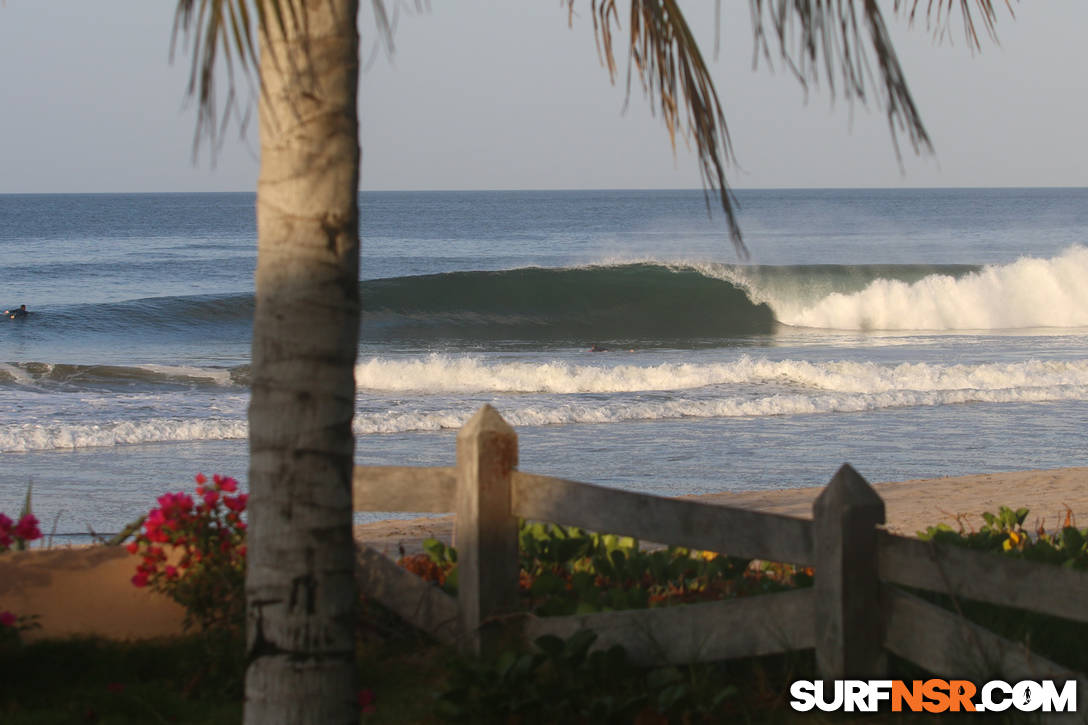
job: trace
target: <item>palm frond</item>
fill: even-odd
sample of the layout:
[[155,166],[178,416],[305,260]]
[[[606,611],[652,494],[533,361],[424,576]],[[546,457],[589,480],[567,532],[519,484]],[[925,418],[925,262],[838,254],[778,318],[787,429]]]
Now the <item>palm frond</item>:
[[[969,47],[973,50],[981,50],[982,46],[975,19],[971,9],[972,4],[980,17],[982,28],[991,41],[997,43],[996,26],[997,14],[992,0],[926,0],[925,5],[925,24],[937,41],[943,41],[950,37],[954,9],[958,6],[964,34]],[[916,21],[919,9],[923,4],[921,0],[895,0],[894,9],[897,14],[906,14],[911,24]],[[1004,4],[1010,15],[1015,16],[1010,0],[1004,0]]]
[[[864,104],[875,94],[875,104],[885,111],[897,157],[899,153],[899,133],[905,133],[915,153],[933,151],[932,144],[910,92],[880,9],[876,0],[855,3],[851,0],[750,0],[757,55],[771,63],[773,59],[768,38],[774,37],[780,59],[805,88],[825,82],[833,98],[839,92],[850,102],[856,100]],[[968,42],[973,50],[981,49],[976,13],[985,32],[995,41],[996,12],[992,0],[913,0],[896,0],[892,11],[907,15],[910,22],[915,21],[923,3],[927,26],[938,40],[948,35],[954,8],[958,8]]]
[[872,93],[880,96],[876,102],[885,111],[897,156],[899,152],[898,133],[905,133],[916,153],[921,151],[932,152],[932,144],[909,90],[880,9],[874,0],[857,3],[847,0],[750,0],[757,64],[761,56],[771,66],[774,62],[770,41],[773,37],[781,61],[805,88],[825,82],[833,99],[840,93],[848,102],[857,101],[865,104]]
[[[642,87],[663,119],[675,153],[677,134],[694,141],[709,210],[710,202],[709,189],[716,189],[735,249],[743,258],[748,255],[736,217],[734,200],[726,182],[725,166],[735,161],[728,129],[719,98],[708,69],[686,19],[674,0],[631,0],[627,89],[629,98],[633,71],[637,72]],[[615,0],[590,0],[598,53],[614,83],[616,74],[613,33],[619,30],[619,16]],[[574,0],[567,0],[569,13],[572,18]]]
[[[798,79],[805,91],[823,82],[834,99],[839,93],[849,102],[872,103],[885,112],[896,155],[900,156],[899,137],[904,133],[915,153],[932,153],[932,143],[912,97],[877,0],[749,0],[757,64],[761,57],[772,66],[776,58]],[[675,0],[631,0],[630,52],[627,79],[629,96],[632,68],[636,69],[645,92],[661,113],[674,148],[678,131],[695,142],[705,189],[717,189],[735,247],[743,257],[746,252],[735,217],[733,199],[726,184],[724,168],[735,161],[722,105],[696,42]],[[896,0],[893,9],[915,21],[923,4],[927,28],[939,39],[947,37],[957,7],[970,48],[981,49],[979,28],[996,41],[994,0]],[[590,0],[598,52],[614,83],[616,72],[613,33],[620,23],[615,0]],[[575,0],[564,0],[572,17]],[[687,126],[680,129],[681,105]],[[1003,1],[1012,14],[1010,0]]]
[[[289,28],[294,30],[305,26],[305,6],[302,0],[177,0],[171,43],[170,56],[173,61],[180,35],[192,54],[187,95],[197,100],[197,124],[194,139],[194,157],[198,152],[201,139],[207,138],[212,146],[213,156],[220,149],[223,134],[237,104],[235,63],[251,87],[256,86],[262,94],[266,91],[260,77],[260,62],[257,37],[286,36]],[[383,0],[371,0],[379,36],[392,52],[392,30]],[[221,97],[217,89],[217,64],[221,58],[227,77],[225,95]],[[273,55],[268,59],[274,67],[279,67],[280,59]],[[421,7],[424,0],[416,0],[417,7]],[[241,122],[244,133],[246,113]],[[222,113],[218,108],[222,97]]]

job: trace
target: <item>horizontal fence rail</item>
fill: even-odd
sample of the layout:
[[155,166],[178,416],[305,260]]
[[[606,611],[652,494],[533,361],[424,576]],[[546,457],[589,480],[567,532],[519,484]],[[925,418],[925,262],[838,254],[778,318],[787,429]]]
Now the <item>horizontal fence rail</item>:
[[[493,409],[485,405],[458,434],[457,467],[356,466],[352,477],[356,511],[455,513],[455,544],[458,548],[459,587],[456,599],[363,545],[357,553],[357,578],[363,591],[438,639],[478,653],[490,643],[515,641],[525,643],[547,634],[566,637],[586,628],[598,634],[594,648],[622,645],[633,662],[646,665],[691,663],[813,649],[822,678],[883,677],[889,651],[938,674],[1015,679],[1077,679],[1084,694],[1088,679],[1032,652],[1028,645],[1008,640],[895,585],[1088,622],[1088,573],[895,535],[883,530],[884,503],[874,489],[847,464],[841,468],[815,502],[812,520],[674,498],[657,496],[517,471],[517,435]],[[746,558],[814,566],[816,587],[715,602],[557,617],[518,613],[518,561],[516,521],[518,517]]]
[[811,588],[792,591],[719,601],[657,608],[597,613],[577,616],[539,617],[530,614],[514,616],[526,642],[547,634],[567,638],[582,629],[590,629],[598,635],[593,648],[606,649],[616,644],[623,646],[631,663],[643,665],[681,664],[776,654],[814,647],[814,638],[810,617],[813,594]]
[[514,472],[513,476],[512,511],[515,515],[534,520],[553,521],[601,532],[618,533],[648,541],[729,554],[735,556],[807,565],[812,563],[812,545],[811,522],[803,519],[693,501],[656,496],[544,476]]
[[[556,522],[600,532],[619,533],[646,541],[724,553],[735,556],[806,565],[813,563],[811,521],[789,516],[651,495],[515,471],[511,475],[511,514],[527,519]],[[354,473],[355,511],[453,512],[456,489],[456,469],[449,467],[416,468],[357,466]]]
[[354,511],[442,513],[453,513],[457,484],[456,467],[447,467],[355,466],[353,474]]
[[1088,683],[1082,675],[1033,653],[1028,645],[1008,640],[964,619],[953,612],[930,603],[916,596],[889,586],[885,590],[885,648],[939,675],[983,681],[998,677],[1014,680],[1032,679],[1078,680],[1078,688],[1083,694]]
[[877,541],[880,577],[883,581],[948,594],[957,597],[1023,609],[1088,623],[1088,573],[1056,566],[996,555],[992,552],[973,550],[910,538],[882,532]]

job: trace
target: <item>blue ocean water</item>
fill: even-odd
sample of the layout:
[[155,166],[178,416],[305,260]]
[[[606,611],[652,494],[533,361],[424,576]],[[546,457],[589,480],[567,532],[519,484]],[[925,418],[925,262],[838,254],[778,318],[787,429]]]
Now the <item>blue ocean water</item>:
[[[1088,190],[1083,189],[738,191],[749,258],[740,259],[699,191],[430,192],[361,194],[364,322],[357,369],[357,460],[362,463],[447,465],[453,461],[455,429],[484,402],[496,406],[519,431],[522,469],[668,495],[821,484],[846,460],[873,481],[1088,464]],[[30,317],[0,322],[0,512],[17,509],[30,482],[39,518],[59,533],[115,530],[149,507],[158,493],[186,487],[197,470],[245,477],[247,390],[255,255],[254,196],[242,194],[0,195],[0,309],[27,303]]]

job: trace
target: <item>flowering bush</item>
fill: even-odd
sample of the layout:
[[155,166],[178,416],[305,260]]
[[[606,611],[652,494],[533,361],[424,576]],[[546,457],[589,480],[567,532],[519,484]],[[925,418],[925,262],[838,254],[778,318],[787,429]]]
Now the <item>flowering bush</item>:
[[8,551],[13,547],[18,550],[25,550],[30,541],[40,539],[42,535],[38,525],[38,519],[30,513],[24,513],[17,523],[4,514],[0,512],[0,552]]
[[197,474],[195,497],[181,492],[164,494],[158,498],[159,507],[150,511],[143,523],[143,529],[127,547],[129,552],[143,557],[131,581],[135,587],[147,587],[167,595],[186,608],[185,625],[187,629],[197,625],[202,630],[240,628],[244,619],[245,524],[242,518],[248,499],[247,494],[237,492],[237,480],[214,474],[210,485],[206,476]]
[[20,633],[33,629],[39,628],[38,615],[17,615],[9,611],[0,611],[0,651],[9,647],[18,646],[21,642]]
[[[42,538],[37,518],[25,510],[17,522],[0,512],[0,552],[7,552],[13,547],[17,550],[25,550],[30,542]],[[0,647],[19,643],[19,633],[36,626],[36,616],[19,616],[7,610],[0,612]]]

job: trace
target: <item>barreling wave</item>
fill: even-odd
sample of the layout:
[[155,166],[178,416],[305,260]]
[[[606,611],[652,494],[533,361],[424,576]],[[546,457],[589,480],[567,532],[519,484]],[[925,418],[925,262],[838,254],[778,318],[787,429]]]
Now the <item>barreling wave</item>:
[[[829,330],[872,331],[987,331],[1088,327],[1088,249],[1077,245],[1050,259],[1025,258],[1005,265],[839,265],[771,266],[647,262],[563,268],[526,268],[385,278],[361,282],[364,344],[441,345],[477,349],[508,341],[528,346],[582,345],[595,342],[636,347],[713,345],[732,338],[773,333],[782,325]],[[254,306],[252,294],[225,294],[137,299],[109,305],[73,305],[35,311],[32,321],[18,329],[70,335],[201,338],[211,336],[245,339],[249,334]]]
[[71,305],[34,311],[32,321],[36,329],[101,335],[142,333],[182,334],[189,332],[204,334],[217,327],[236,327],[244,329],[251,325],[254,307],[253,295],[244,293],[169,296],[134,299],[107,304]]
[[648,262],[555,269],[529,268],[492,272],[465,272],[375,280],[363,283],[364,340],[375,341],[406,339],[475,342],[514,340],[533,342],[627,342],[644,346],[705,344],[738,336],[770,334],[781,325],[832,330],[871,331],[995,331],[1088,328],[1088,248],[1075,246],[1050,259],[1024,258],[1005,265],[835,265],[767,266]]
[[511,340],[549,343],[608,341],[664,342],[722,338],[772,332],[776,323],[768,305],[752,301],[743,289],[726,279],[709,276],[694,268],[649,264],[628,264],[569,268],[525,268],[495,272],[475,271],[374,280],[363,283],[364,339],[377,341],[403,339],[478,341]]

